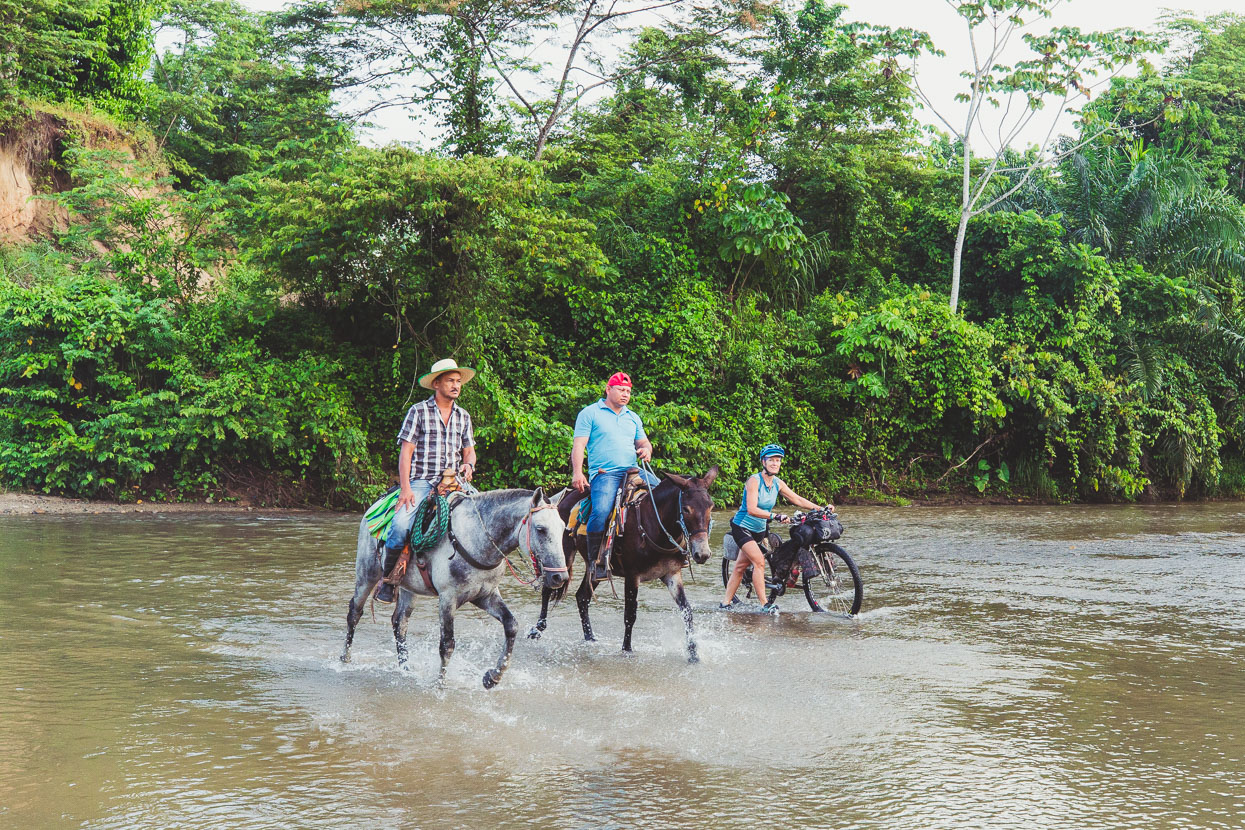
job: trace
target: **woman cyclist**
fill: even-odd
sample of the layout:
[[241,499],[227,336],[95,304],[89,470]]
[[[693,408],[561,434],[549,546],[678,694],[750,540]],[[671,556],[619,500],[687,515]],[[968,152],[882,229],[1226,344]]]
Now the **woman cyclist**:
[[[764,602],[767,597],[765,582],[765,560],[758,543],[766,540],[769,520],[790,521],[789,517],[773,512],[779,495],[794,504],[809,511],[820,507],[795,493],[787,484],[777,477],[785,454],[784,448],[777,444],[768,444],[759,453],[761,470],[746,480],[740,506],[730,523],[730,534],[738,546],[739,553],[727,585],[724,599],[718,608],[726,609],[736,602],[735,594],[748,567],[753,567],[753,588],[757,597]],[[768,613],[777,613],[776,605],[767,604],[762,607]]]

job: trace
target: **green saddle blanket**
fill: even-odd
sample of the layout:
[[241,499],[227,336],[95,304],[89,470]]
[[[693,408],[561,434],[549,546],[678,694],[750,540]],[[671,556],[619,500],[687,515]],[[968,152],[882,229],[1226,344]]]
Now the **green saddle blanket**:
[[400,496],[400,489],[395,487],[386,493],[369,507],[365,514],[365,519],[369,534],[375,538],[380,539],[385,537],[395,515],[397,502]]

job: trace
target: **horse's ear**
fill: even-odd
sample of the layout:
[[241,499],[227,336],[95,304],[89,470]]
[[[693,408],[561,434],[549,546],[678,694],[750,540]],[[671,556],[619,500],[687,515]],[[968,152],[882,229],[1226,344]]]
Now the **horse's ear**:
[[549,503],[556,506],[561,502],[562,498],[566,495],[570,488],[564,488],[553,496],[549,498]]
[[542,505],[548,501],[544,492],[543,487],[537,487],[533,494],[531,504],[533,508]]
[[700,483],[706,488],[710,487],[717,477],[720,471],[718,466],[714,465],[699,479]]
[[686,477],[671,473],[666,473],[665,477],[681,489],[686,490],[691,486],[691,479]]

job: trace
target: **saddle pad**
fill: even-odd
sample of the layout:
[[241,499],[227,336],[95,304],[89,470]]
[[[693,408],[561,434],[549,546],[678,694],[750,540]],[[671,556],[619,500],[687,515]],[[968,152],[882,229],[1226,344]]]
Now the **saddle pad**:
[[397,488],[393,488],[370,506],[365,514],[365,518],[369,534],[380,540],[386,534],[396,512],[396,505],[401,492]]
[[[586,497],[573,508],[566,526],[567,532],[573,536],[586,536],[588,520],[591,513],[591,499]],[[616,511],[612,511],[606,523],[607,529],[612,524]]]
[[572,509],[566,527],[568,533],[578,536],[586,534],[586,525],[591,512],[591,500],[589,496],[584,496]]

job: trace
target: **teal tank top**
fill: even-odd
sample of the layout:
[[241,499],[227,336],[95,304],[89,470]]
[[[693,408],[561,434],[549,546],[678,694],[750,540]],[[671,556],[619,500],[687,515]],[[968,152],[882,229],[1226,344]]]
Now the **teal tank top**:
[[[747,494],[746,483],[742,494],[740,507],[732,519],[733,523],[747,530],[754,532],[762,532],[766,530],[766,520],[749,515],[747,511]],[[774,476],[773,486],[767,488],[761,474],[757,473],[752,476],[758,479],[757,508],[768,512],[772,510],[777,501],[781,480]]]

